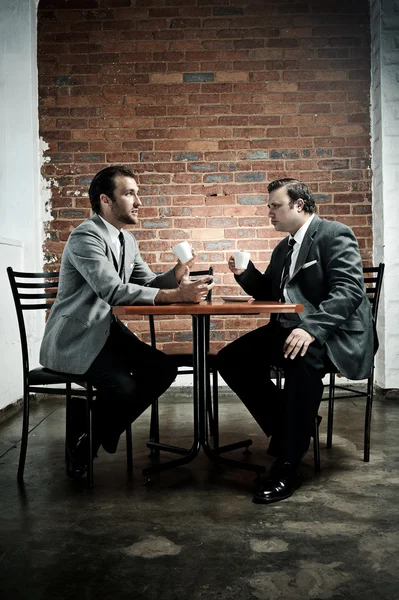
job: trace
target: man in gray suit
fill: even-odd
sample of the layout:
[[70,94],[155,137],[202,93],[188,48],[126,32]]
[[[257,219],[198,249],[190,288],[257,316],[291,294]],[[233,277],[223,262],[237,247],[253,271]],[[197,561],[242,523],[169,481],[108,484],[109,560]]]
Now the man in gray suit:
[[[276,231],[290,233],[274,249],[266,271],[263,275],[251,262],[245,270],[236,268],[233,257],[229,258],[229,267],[241,287],[257,300],[277,300],[304,304],[304,313],[274,315],[267,325],[241,337],[220,351],[218,358],[218,369],[224,379],[242,400],[267,436],[272,435],[268,451],[276,459],[265,481],[255,494],[253,501],[259,503],[269,503],[288,498],[301,483],[299,465],[308,448],[323,390],[322,378],[331,366],[335,365],[343,375],[353,379],[368,378],[372,366],[374,341],[370,303],[365,292],[362,264],[357,241],[351,229],[339,222],[322,219],[316,215],[314,198],[307,186],[294,179],[280,179],[269,184],[269,216]],[[273,365],[283,368],[285,377],[284,391],[280,392],[266,374]]]
[[[109,453],[115,452],[121,432],[132,422],[158,397],[170,386],[176,375],[176,369],[167,355],[140,341],[112,312],[112,306],[139,304],[166,304],[180,302],[200,302],[212,286],[208,276],[192,283],[189,278],[189,268],[195,259],[185,265],[178,262],[175,267],[163,274],[156,275],[141,258],[135,237],[122,229],[127,225],[136,225],[138,221],[138,210],[141,204],[138,194],[138,186],[132,171],[122,166],[112,166],[101,170],[92,180],[89,191],[90,200],[94,215],[73,230],[64,248],[61,264],[58,293],[47,322],[40,353],[40,364],[54,371],[73,374],[86,374],[97,390],[93,413],[93,450],[95,455],[100,445]],[[87,433],[82,433],[67,465],[67,474],[73,478],[81,477],[87,469]]]

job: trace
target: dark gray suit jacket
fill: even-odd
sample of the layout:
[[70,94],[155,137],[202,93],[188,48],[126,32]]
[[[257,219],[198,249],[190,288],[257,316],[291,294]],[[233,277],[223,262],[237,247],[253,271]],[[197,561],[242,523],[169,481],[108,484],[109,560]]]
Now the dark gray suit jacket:
[[[343,375],[351,379],[363,379],[369,376],[373,362],[374,336],[370,303],[365,292],[362,264],[357,241],[351,229],[341,223],[322,219],[316,215],[310,225],[302,242],[294,272],[286,287],[290,301],[304,305],[304,313],[299,313],[300,321],[298,326],[313,335],[321,344],[325,344],[329,358]],[[288,236],[274,250],[268,268],[264,274],[260,273],[252,263],[242,275],[236,278],[245,291],[257,299],[270,300],[278,300],[283,264],[288,248]]]
[[153,304],[159,288],[176,288],[177,284],[173,269],[161,275],[155,275],[141,257],[135,238],[128,232],[123,232],[125,240],[125,279],[128,283],[122,283],[116,269],[117,261],[115,250],[107,229],[100,217],[94,215],[91,219],[87,219],[72,232],[65,246],[62,257],[58,293],[49,315],[45,330],[40,352],[40,362],[43,366],[57,371],[75,374],[82,374],[86,372],[103,347],[109,335],[112,315],[112,305]]

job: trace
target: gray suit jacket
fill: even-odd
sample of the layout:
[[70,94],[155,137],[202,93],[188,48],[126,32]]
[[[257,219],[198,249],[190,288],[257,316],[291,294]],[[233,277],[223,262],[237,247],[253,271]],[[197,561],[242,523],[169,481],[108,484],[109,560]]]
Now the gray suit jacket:
[[[286,287],[290,301],[304,305],[304,313],[299,313],[300,321],[298,326],[313,335],[321,344],[325,344],[329,358],[343,375],[351,379],[362,379],[369,376],[373,362],[374,336],[370,303],[365,292],[362,264],[357,241],[351,229],[341,223],[321,219],[316,215],[310,225],[302,242],[294,272]],[[257,299],[270,300],[278,300],[281,277],[284,261],[288,248],[288,236],[274,250],[268,268],[263,275],[251,263],[242,275],[236,278],[245,291]]]
[[87,219],[72,232],[64,249],[61,264],[58,294],[50,312],[46,326],[40,352],[40,362],[43,366],[57,371],[75,374],[84,374],[103,347],[109,334],[112,315],[112,305],[154,304],[154,299],[159,288],[176,288],[177,284],[173,269],[164,274],[155,275],[141,257],[136,240],[130,232],[123,232],[125,240],[125,280],[129,283],[123,284],[116,270],[117,262],[114,247],[106,227],[99,216],[94,215],[91,219]]

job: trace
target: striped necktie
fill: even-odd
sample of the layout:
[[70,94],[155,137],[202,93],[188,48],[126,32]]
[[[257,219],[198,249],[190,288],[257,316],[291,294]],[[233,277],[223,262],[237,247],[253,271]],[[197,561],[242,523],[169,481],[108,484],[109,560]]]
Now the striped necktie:
[[121,245],[120,251],[119,262],[119,267],[118,272],[122,282],[125,282],[125,240],[123,234],[121,230],[118,237]]
[[280,296],[279,298],[280,302],[285,302],[284,292],[284,288],[289,278],[289,273],[290,269],[293,250],[296,241],[294,238],[290,238],[288,245],[289,247],[285,258],[282,275],[280,286]]

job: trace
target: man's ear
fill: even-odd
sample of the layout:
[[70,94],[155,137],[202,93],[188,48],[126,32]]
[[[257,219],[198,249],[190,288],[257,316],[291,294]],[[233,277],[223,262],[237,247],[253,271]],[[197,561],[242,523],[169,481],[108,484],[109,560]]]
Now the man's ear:
[[296,202],[297,208],[298,206],[298,211],[301,212],[303,210],[304,206],[304,202],[302,198],[299,198]]
[[101,195],[100,193],[100,200],[102,204],[111,204],[112,201],[111,200],[106,194],[102,193]]

